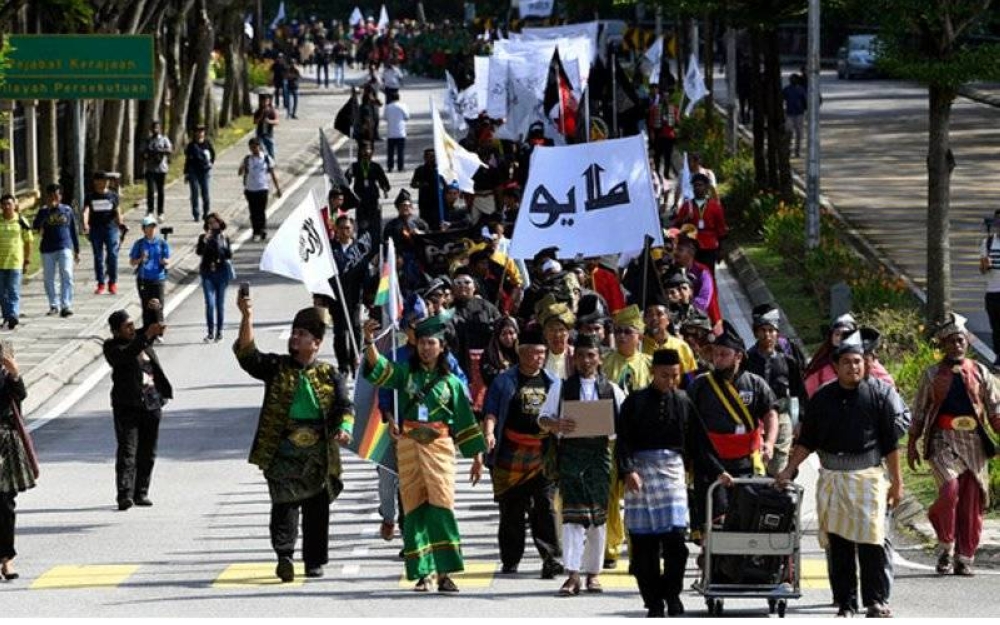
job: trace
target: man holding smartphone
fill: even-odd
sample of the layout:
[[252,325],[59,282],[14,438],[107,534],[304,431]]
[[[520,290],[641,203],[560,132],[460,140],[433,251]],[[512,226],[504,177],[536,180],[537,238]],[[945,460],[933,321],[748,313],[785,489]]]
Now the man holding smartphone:
[[311,307],[300,310],[293,319],[287,354],[259,352],[254,340],[249,283],[240,286],[237,304],[242,316],[239,334],[234,349],[240,368],[267,385],[249,460],[263,471],[272,501],[269,526],[271,543],[277,557],[276,576],[283,582],[293,582],[295,577],[293,556],[298,536],[300,511],[302,518],[302,555],[306,577],[322,577],[328,560],[330,504],[343,489],[339,446],[350,443],[354,422],[354,407],[343,377],[334,365],[318,360],[318,354],[330,318],[322,309]]
[[[104,356],[112,369],[112,382],[111,399],[117,445],[116,468],[117,501],[119,510],[124,511],[134,506],[153,506],[148,496],[156,451],[162,408],[172,397],[172,388],[152,347],[154,340],[163,335],[166,327],[162,322],[152,322],[137,330],[128,312],[118,309],[107,318],[113,335],[103,345]],[[154,299],[147,305],[159,308],[159,301]]]

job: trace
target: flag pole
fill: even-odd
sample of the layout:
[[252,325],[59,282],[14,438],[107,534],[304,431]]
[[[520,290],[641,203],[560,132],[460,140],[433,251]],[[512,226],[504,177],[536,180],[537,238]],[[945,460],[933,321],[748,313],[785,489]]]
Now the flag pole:
[[[352,324],[350,315],[344,295],[340,279],[339,271],[333,276],[337,293],[337,297],[340,302],[348,332],[348,336],[350,340],[350,344],[354,354],[360,357],[361,352],[358,348],[357,342]],[[338,363],[339,366],[344,363]]]
[[611,55],[612,71],[612,128],[613,126],[612,135],[613,138],[618,138],[618,117],[617,94],[617,68],[616,55],[613,51]]
[[644,243],[642,255],[643,259],[643,276],[642,299],[642,311],[645,312],[647,306],[648,286],[648,272],[650,260],[650,243],[651,239],[648,235],[644,237]]
[[591,135],[590,126],[591,122],[590,111],[590,104],[589,83],[587,87],[584,91],[585,131],[585,142],[589,143],[591,139]]

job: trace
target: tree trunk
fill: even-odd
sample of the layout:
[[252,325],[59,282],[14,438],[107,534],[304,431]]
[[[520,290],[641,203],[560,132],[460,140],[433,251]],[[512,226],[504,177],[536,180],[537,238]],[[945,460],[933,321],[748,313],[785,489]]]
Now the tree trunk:
[[205,110],[206,94],[210,95],[211,87],[211,75],[210,71],[211,57],[215,36],[215,30],[209,17],[205,5],[205,0],[199,0],[199,7],[191,21],[192,28],[196,30],[197,35],[191,46],[192,59],[195,65],[194,80],[190,96],[190,104],[187,116],[186,130],[191,131],[200,123],[207,123],[208,112]]
[[950,230],[949,216],[950,208],[950,182],[952,166],[949,162],[950,148],[950,121],[952,105],[957,93],[953,90],[943,87],[929,86],[929,128],[927,161],[928,179],[927,246],[927,314],[929,322],[937,322],[952,310],[951,295]]
[[703,62],[705,83],[708,94],[705,100],[707,120],[710,126],[715,116],[714,101],[715,30],[715,22],[711,12],[706,12],[703,53]]
[[135,125],[136,109],[136,103],[130,100],[124,102],[120,138],[121,143],[118,155],[117,169],[122,175],[121,182],[122,186],[131,185],[135,180],[135,145],[136,129]]
[[43,190],[46,185],[57,182],[59,177],[58,164],[57,121],[57,100],[40,100],[38,104],[38,167],[39,183]]
[[779,41],[776,30],[767,39],[766,51],[768,68],[768,79],[771,102],[769,129],[769,143],[775,153],[774,166],[775,187],[783,198],[790,201],[794,196],[791,173],[789,144],[783,102]]
[[97,163],[99,168],[107,170],[113,170],[119,161],[119,155],[121,147],[120,142],[124,112],[126,101],[122,100],[106,100],[104,104],[104,113],[102,117],[99,135],[99,144],[97,148]]
[[762,31],[756,28],[751,31],[751,40],[750,61],[753,74],[752,105],[752,119],[754,148],[753,152],[756,184],[759,190],[768,188],[767,177],[766,143],[765,144],[766,124],[763,75],[761,71],[762,54],[761,49]]

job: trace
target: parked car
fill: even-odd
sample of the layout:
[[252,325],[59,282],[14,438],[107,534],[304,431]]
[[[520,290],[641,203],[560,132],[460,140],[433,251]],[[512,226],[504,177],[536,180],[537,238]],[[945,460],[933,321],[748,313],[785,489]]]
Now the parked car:
[[839,79],[850,79],[860,76],[873,76],[877,74],[877,40],[876,35],[850,35],[843,46],[839,48],[837,56],[837,75]]

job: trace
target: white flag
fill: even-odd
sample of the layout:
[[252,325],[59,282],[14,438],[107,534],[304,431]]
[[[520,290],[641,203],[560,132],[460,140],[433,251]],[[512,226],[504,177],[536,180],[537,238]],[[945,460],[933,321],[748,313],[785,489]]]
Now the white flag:
[[645,59],[655,68],[659,68],[662,58],[664,37],[660,35],[655,42],[644,54]]
[[683,201],[693,199],[694,197],[693,187],[691,181],[691,172],[689,167],[688,156],[687,152],[683,152],[683,160],[682,169],[680,173],[680,200]]
[[270,25],[270,29],[274,30],[280,22],[284,20],[286,16],[285,5],[284,1],[282,1],[279,6],[279,8],[276,16]]
[[642,248],[646,234],[651,236],[656,244],[662,244],[662,234],[656,201],[653,196],[648,160],[643,136],[638,135],[620,139],[558,147],[536,146],[532,153],[527,183],[515,226],[509,255],[513,258],[532,258],[540,249],[558,245],[561,257],[597,256]]
[[388,27],[390,22],[388,15],[387,10],[384,4],[381,6],[379,18],[377,23],[377,27],[379,32],[385,32]]
[[358,7],[355,7],[350,16],[348,21],[350,26],[354,27],[358,24],[363,22],[364,18],[362,13]]
[[336,297],[329,281],[337,272],[330,245],[320,211],[313,194],[308,192],[305,198],[281,225],[263,252],[260,263],[261,270],[301,281],[311,293],[321,293],[332,297]]
[[555,0],[521,0],[519,6],[519,14],[522,19],[529,17],[539,17],[546,18],[551,16],[554,8]]
[[708,95],[708,91],[705,85],[704,77],[699,65],[697,56],[692,53],[688,68],[683,81],[684,92],[689,101],[684,111],[685,116],[690,115],[695,105],[702,99]]
[[470,193],[474,192],[473,177],[480,167],[485,167],[476,154],[465,149],[446,133],[438,111],[431,98],[432,125],[435,155],[439,175],[443,177],[446,183],[457,181],[459,188],[463,191]]

